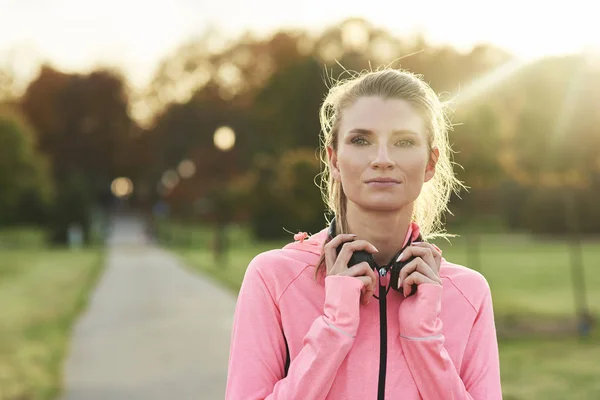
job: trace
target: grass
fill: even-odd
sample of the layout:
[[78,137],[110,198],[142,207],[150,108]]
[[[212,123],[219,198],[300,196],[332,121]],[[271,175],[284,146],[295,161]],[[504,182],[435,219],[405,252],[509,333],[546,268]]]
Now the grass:
[[[576,309],[571,263],[571,247],[567,242],[559,240],[538,240],[525,236],[505,236],[486,236],[481,239],[480,264],[473,266],[485,276],[491,287],[496,312],[501,315],[514,315],[529,316],[533,314],[543,317],[559,317],[571,315]],[[600,240],[582,243],[582,253],[587,303],[592,312],[596,314],[600,313],[600,271],[597,267],[600,263]],[[470,266],[467,246],[468,238],[452,239],[452,246],[442,242],[438,243],[449,261],[463,265]]]
[[62,378],[62,365],[67,349],[72,324],[86,303],[89,292],[94,284],[102,266],[102,253],[100,249],[89,249],[76,251],[41,249],[6,249],[0,251],[0,341],[0,400],[53,399],[60,393]]
[[574,338],[548,339],[532,339],[524,338],[500,341],[500,354],[501,374],[504,400],[561,400],[565,399],[574,400],[600,399],[600,362],[600,337],[596,336],[585,340]]
[[[478,270],[486,276],[492,290],[496,315],[501,325],[507,316],[527,321],[534,325],[540,325],[545,321],[554,321],[559,326],[573,316],[576,309],[570,265],[570,247],[565,241],[536,239],[525,235],[486,235],[481,238]],[[597,327],[590,337],[580,340],[574,333],[569,336],[531,334],[499,339],[504,400],[551,400],[600,398],[600,341],[600,335]],[[282,247],[287,241],[271,242],[254,242],[235,228],[234,234],[239,239],[235,241],[226,263],[216,265],[209,248],[210,232],[203,230],[191,237],[180,231],[178,237],[186,237],[185,243],[173,239],[168,243],[192,269],[211,277],[234,293],[238,291],[247,265],[255,255],[265,250]],[[600,312],[600,240],[585,242],[582,247],[588,307],[597,316]],[[444,257],[454,263],[470,266],[477,258],[469,254],[469,238],[453,238],[450,244],[444,241],[437,242],[444,252]],[[172,233],[178,229],[171,227]]]
[[[480,238],[479,265],[471,265],[473,257],[469,255],[468,238],[453,238],[450,243],[443,241],[436,242],[442,249],[445,257],[448,261],[471,267],[481,272],[489,282],[492,291],[496,313],[501,316],[529,317],[534,315],[540,318],[564,318],[574,314],[576,308],[575,297],[570,260],[570,245],[564,241],[556,240],[540,240],[522,235],[487,235]],[[177,250],[193,268],[206,273],[235,292],[238,291],[247,265],[256,254],[269,249],[282,247],[287,241],[255,242],[238,231],[234,233],[240,240],[235,237],[231,238],[232,250],[228,255],[226,262],[216,267],[214,258],[209,248],[209,232],[203,231],[194,235],[201,240],[195,242],[190,239],[184,243],[172,241],[169,245]],[[600,240],[583,243],[582,248],[587,305],[594,314],[600,314],[600,267]]]
[[11,227],[9,228],[0,228],[0,250],[10,248],[14,249],[33,248],[41,248],[46,247],[46,234],[43,230],[33,227]]
[[184,248],[177,249],[178,253],[184,258],[186,264],[201,272],[210,276],[229,289],[234,293],[238,292],[247,266],[254,255],[267,250],[284,246],[282,242],[264,242],[253,245],[244,245],[229,253],[225,262],[216,267],[214,258],[211,252],[205,249],[196,250]]

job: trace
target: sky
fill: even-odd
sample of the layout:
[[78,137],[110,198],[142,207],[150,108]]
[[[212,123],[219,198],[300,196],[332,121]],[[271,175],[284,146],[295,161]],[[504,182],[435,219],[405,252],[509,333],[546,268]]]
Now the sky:
[[472,0],[422,0],[411,2],[383,0],[349,0],[339,1],[303,0],[298,2],[266,0],[102,0],[0,0],[0,66],[9,59],[18,63],[18,69],[24,76],[34,73],[37,64],[32,61],[48,60],[57,67],[67,71],[84,71],[99,64],[122,68],[134,86],[143,87],[151,78],[160,61],[184,42],[203,32],[211,25],[231,36],[250,30],[264,35],[283,26],[319,30],[330,26],[348,17],[361,17],[397,35],[410,35],[421,31],[432,43],[448,43],[462,49],[484,42],[495,44],[519,56],[528,58],[580,51],[591,46],[600,49],[600,26],[594,19],[597,14],[592,9],[594,2],[589,0],[555,0],[552,5],[536,0],[512,0],[494,1]]

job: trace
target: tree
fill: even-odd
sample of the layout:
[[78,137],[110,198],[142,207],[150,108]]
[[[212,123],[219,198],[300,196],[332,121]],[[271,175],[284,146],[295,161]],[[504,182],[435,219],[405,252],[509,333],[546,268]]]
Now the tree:
[[[116,177],[127,174],[130,164],[129,155],[132,150],[132,133],[135,127],[128,113],[128,99],[122,77],[111,71],[95,71],[86,75],[62,73],[43,66],[39,75],[28,87],[21,101],[21,107],[34,128],[38,137],[39,149],[50,159],[51,171],[59,195],[54,221],[54,239],[65,242],[68,225],[73,222],[81,223],[88,239],[88,225],[84,217],[95,203],[106,203],[110,197],[110,183]],[[73,220],[73,213],[69,212],[69,201],[77,199],[82,208],[78,222]]]
[[86,75],[69,75],[44,67],[37,78],[29,86],[22,100],[23,110],[37,131],[41,150],[51,157],[55,177],[59,179],[75,171],[79,171],[94,179],[103,187],[116,176],[124,173],[133,125],[128,113],[128,101],[122,78],[108,71],[96,71]]
[[23,118],[18,115],[15,110],[2,110],[0,114],[0,224],[42,224],[47,216],[48,208],[51,203],[53,194],[51,178],[47,174],[46,160],[36,152],[35,139],[32,131]]
[[249,195],[248,205],[251,210],[251,219],[253,231],[256,236],[262,239],[288,237],[287,231],[296,232],[300,231],[315,232],[323,228],[325,207],[322,201],[320,190],[315,182],[320,171],[320,163],[313,149],[309,148],[299,148],[286,151],[278,156],[264,154],[257,157],[253,171],[255,175]]

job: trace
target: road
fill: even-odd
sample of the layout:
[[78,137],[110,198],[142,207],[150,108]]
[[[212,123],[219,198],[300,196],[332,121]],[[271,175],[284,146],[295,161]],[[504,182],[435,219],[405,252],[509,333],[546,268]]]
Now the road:
[[109,247],[106,268],[89,302],[88,307],[74,328],[69,354],[65,366],[65,383],[64,400],[160,400],[224,399],[227,365],[231,327],[236,297],[201,276],[191,272],[179,263],[174,255],[155,246],[146,238],[141,220],[131,217],[124,217],[115,221],[108,243]]

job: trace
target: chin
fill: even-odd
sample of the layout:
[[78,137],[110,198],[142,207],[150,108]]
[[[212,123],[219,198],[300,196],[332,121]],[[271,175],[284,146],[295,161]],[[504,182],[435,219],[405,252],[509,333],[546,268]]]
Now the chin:
[[397,198],[383,198],[373,198],[360,200],[355,203],[361,208],[374,211],[391,212],[399,211],[405,207],[408,203],[400,200],[396,197]]

